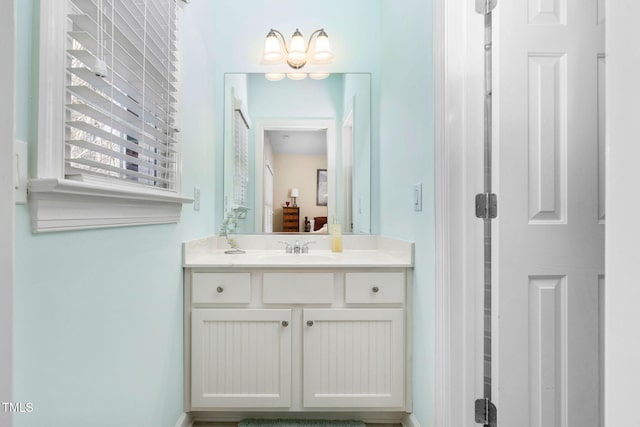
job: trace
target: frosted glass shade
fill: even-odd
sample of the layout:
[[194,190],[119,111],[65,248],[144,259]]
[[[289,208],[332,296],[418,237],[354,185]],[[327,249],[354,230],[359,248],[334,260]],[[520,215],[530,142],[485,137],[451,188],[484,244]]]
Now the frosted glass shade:
[[287,73],[287,77],[292,80],[302,80],[306,78],[307,76],[307,74],[302,72],[296,72],[294,73]]
[[304,65],[306,62],[306,53],[305,42],[301,34],[297,28],[296,31],[293,35],[290,43],[289,50],[287,57],[287,61],[293,66]]
[[285,78],[285,73],[266,73],[265,76],[266,79],[270,81],[277,81],[281,80]]
[[282,60],[284,56],[281,43],[274,32],[270,31],[265,40],[264,50],[263,57],[264,61],[269,63],[278,62]]
[[327,63],[333,60],[334,56],[331,50],[327,34],[322,30],[316,38],[315,45],[315,50],[312,56],[313,62],[320,63]]
[[312,79],[317,80],[321,80],[326,78],[331,74],[327,72],[315,72],[313,73],[309,73],[309,77]]

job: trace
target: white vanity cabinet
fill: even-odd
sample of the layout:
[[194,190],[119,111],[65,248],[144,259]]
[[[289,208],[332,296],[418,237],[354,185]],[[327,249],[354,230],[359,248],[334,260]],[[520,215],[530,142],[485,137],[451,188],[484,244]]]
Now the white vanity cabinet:
[[410,268],[202,268],[185,268],[185,374],[186,406],[189,411],[227,412],[364,411],[408,412],[411,408],[409,373],[410,347]]

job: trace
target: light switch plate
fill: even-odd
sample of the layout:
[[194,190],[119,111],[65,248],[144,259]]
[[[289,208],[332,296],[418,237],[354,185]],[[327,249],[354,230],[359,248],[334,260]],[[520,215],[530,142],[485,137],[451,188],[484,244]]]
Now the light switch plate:
[[418,184],[414,184],[413,191],[413,199],[414,211],[422,211],[422,185],[423,184],[419,183]]
[[28,146],[27,142],[20,140],[15,140],[14,157],[14,182],[15,194],[14,198],[16,204],[27,204],[27,187],[28,175],[27,171],[28,167]]
[[193,203],[194,211],[199,211],[200,209],[201,196],[201,192],[199,187],[194,187],[194,198]]

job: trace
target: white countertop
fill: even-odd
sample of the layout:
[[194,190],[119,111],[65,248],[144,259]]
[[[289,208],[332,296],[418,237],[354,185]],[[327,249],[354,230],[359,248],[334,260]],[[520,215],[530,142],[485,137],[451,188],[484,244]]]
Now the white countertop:
[[307,254],[285,254],[284,245],[277,241],[282,240],[292,243],[297,240],[302,244],[310,240],[303,235],[235,235],[234,237],[246,254],[226,254],[225,251],[228,247],[224,238],[216,236],[185,243],[183,247],[183,266],[187,268],[227,267],[256,268],[312,268],[387,267],[413,267],[413,243],[380,236],[348,235],[343,236],[343,252],[335,253],[329,250],[330,241],[328,236],[320,238],[316,237]]

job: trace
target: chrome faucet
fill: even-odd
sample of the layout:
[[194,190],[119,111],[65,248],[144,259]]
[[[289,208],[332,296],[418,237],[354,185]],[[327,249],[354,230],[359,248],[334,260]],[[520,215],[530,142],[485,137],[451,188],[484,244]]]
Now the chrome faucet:
[[290,254],[307,254],[309,250],[309,245],[316,242],[312,241],[301,244],[297,239],[294,244],[281,240],[277,242],[285,245],[285,253]]

